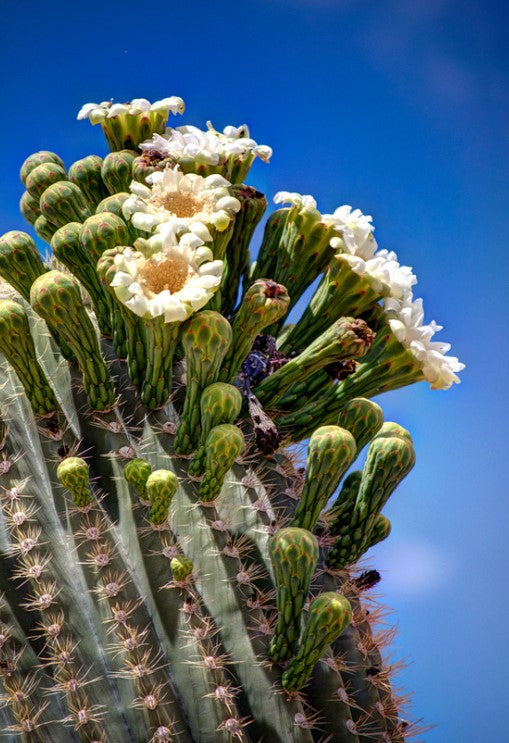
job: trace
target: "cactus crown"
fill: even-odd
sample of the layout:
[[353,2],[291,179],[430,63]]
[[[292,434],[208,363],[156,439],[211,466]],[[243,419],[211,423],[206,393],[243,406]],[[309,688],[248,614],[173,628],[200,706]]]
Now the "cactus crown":
[[[312,196],[280,191],[274,202],[284,205],[269,216],[255,263],[250,262],[250,240],[268,205],[264,195],[244,183],[255,157],[268,162],[272,150],[253,141],[246,126],[202,131],[192,125],[165,129],[166,118],[184,112],[183,99],[172,96],[152,104],[143,98],[123,104],[86,104],[77,116],[101,125],[111,151],[104,156],[86,155],[68,167],[52,151],[38,151],[23,162],[21,211],[40,238],[50,244],[54,257],[44,263],[30,235],[14,230],[0,237],[0,359],[3,380],[0,386],[0,675],[3,686],[0,716],[11,741],[238,741],[360,743],[367,740],[404,741],[411,733],[389,684],[390,671],[359,595],[380,579],[375,570],[355,577],[355,561],[390,532],[391,524],[381,511],[389,496],[414,465],[411,435],[396,423],[384,423],[382,410],[371,396],[425,379],[435,388],[451,387],[463,365],[445,354],[449,347],[431,340],[436,324],[423,325],[421,302],[411,294],[416,277],[389,252],[377,249],[371,218],[346,205],[323,215]],[[297,324],[286,323],[290,310],[317,277],[318,287]],[[287,447],[309,439],[304,475]],[[364,446],[368,445],[365,468],[346,474]]]

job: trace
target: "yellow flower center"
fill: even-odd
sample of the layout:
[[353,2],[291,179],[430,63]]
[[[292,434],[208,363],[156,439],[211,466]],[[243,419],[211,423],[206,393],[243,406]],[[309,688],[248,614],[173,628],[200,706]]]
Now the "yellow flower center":
[[173,294],[181,290],[186,284],[189,274],[189,264],[184,260],[174,256],[159,256],[148,259],[139,271],[139,282],[143,287],[147,293],[156,295],[165,290]]
[[168,192],[163,193],[152,196],[151,201],[155,206],[163,208],[178,218],[187,218],[192,217],[203,210],[206,205],[194,195],[190,193]]

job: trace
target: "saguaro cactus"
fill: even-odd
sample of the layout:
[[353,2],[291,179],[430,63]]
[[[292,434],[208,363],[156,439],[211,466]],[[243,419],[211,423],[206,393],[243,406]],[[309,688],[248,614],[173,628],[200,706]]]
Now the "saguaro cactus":
[[[369,397],[424,379],[434,388],[450,388],[463,366],[432,338],[436,324],[423,325],[422,302],[413,298],[414,275],[391,253],[377,248],[371,218],[345,205],[323,215],[312,196],[280,192],[274,202],[288,205],[269,216],[256,264],[249,266],[249,242],[268,202],[245,181],[254,159],[270,160],[271,148],[256,143],[245,126],[203,130],[193,126],[163,128],[169,114],[183,114],[184,102],[175,96],[151,102],[85,104],[77,117],[101,125],[111,152],[83,154],[67,169],[57,154],[41,149],[23,162],[21,211],[38,236],[51,244],[53,257],[45,261],[30,234],[13,230],[0,237],[0,720],[6,741],[30,743],[265,742],[402,743],[413,731],[391,687],[391,670],[362,595],[380,579],[375,570],[357,576],[356,560],[391,531],[382,507],[416,458],[410,434],[395,422],[384,422],[382,408]],[[300,322],[285,325],[286,316],[316,277],[320,284]],[[292,444],[309,439],[304,471]],[[368,446],[363,470],[354,464],[363,446]]]

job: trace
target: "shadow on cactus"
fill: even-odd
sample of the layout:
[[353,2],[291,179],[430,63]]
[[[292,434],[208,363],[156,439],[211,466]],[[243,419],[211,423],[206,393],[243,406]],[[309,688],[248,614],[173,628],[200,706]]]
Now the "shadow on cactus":
[[[77,117],[102,125],[111,153],[85,156],[67,168],[57,154],[41,150],[23,162],[21,210],[37,235],[51,245],[52,255],[45,263],[29,234],[14,230],[0,237],[0,346],[2,377],[0,389],[0,592],[1,725],[7,741],[79,741],[111,743],[171,741],[333,742],[404,741],[417,731],[405,718],[382,653],[383,637],[371,630],[378,612],[368,612],[360,596],[380,580],[375,570],[360,572],[356,563],[368,549],[389,535],[391,524],[381,511],[389,497],[414,464],[411,435],[396,423],[386,422],[373,395],[426,379],[434,389],[450,387],[462,366],[433,335],[439,326],[423,324],[422,301],[413,298],[414,274],[390,252],[377,249],[371,218],[346,205],[322,215],[313,197],[281,191],[273,200],[281,206],[269,216],[255,263],[250,261],[249,242],[268,205],[264,195],[244,183],[254,159],[270,160],[271,150],[251,139],[247,126],[200,130],[192,126],[164,127],[169,114],[183,114],[183,100],[173,97],[151,104],[143,98],[124,104],[86,104]],[[287,315],[316,278],[319,284],[299,322],[289,325]],[[299,467],[291,445],[308,440],[306,468]],[[363,447],[368,447],[364,468],[350,471]]]

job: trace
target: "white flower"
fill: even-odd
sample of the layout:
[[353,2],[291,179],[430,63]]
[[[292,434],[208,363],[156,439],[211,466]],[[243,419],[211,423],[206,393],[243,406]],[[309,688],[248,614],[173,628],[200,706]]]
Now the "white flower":
[[187,158],[213,165],[225,162],[231,155],[244,159],[258,157],[268,163],[272,154],[271,148],[263,145],[259,145],[249,137],[249,131],[246,125],[237,128],[231,126],[225,127],[223,133],[216,131],[208,121],[206,131],[191,125],[167,129],[164,136],[157,135],[141,144],[141,149],[155,152],[164,157],[174,158],[178,162]]
[[180,98],[175,96],[171,96],[155,102],[152,105],[147,99],[139,98],[123,104],[105,101],[98,104],[94,103],[88,103],[83,105],[77,116],[78,120],[89,118],[92,124],[100,123],[105,119],[123,114],[134,115],[150,112],[182,114],[185,109],[184,101]]
[[377,243],[373,236],[374,228],[371,215],[365,215],[358,209],[352,210],[351,205],[344,205],[337,208],[333,214],[329,214],[323,215],[323,220],[334,226],[337,231],[341,233],[341,237],[334,237],[331,241],[331,246],[335,248],[341,247],[346,248],[346,251],[352,255],[359,256],[365,260],[373,258],[377,248]]
[[454,383],[461,382],[456,373],[464,369],[464,365],[455,357],[445,356],[450,349],[450,344],[431,340],[434,334],[443,328],[433,321],[427,325],[423,325],[424,317],[422,299],[414,299],[410,296],[406,296],[403,300],[388,298],[383,301],[389,325],[395,337],[412,355],[420,367],[425,378],[429,382],[432,389],[447,389]]
[[[370,258],[366,260],[360,255],[353,254],[346,252],[340,252],[338,256],[342,261],[348,263],[351,269],[359,275],[364,276],[368,279],[373,289],[381,295],[390,296],[400,299],[412,294],[412,287],[418,282],[410,267],[400,265],[394,252],[385,250],[379,250]],[[338,239],[333,237],[331,244]]]
[[130,219],[136,228],[150,233],[154,227],[170,221],[173,232],[177,235],[188,231],[195,232],[205,241],[211,241],[210,226],[221,232],[229,226],[234,214],[240,210],[241,205],[239,200],[231,196],[229,181],[217,174],[204,177],[191,173],[186,175],[179,170],[178,165],[173,168],[167,166],[165,170],[152,173],[147,179],[148,186],[133,181],[130,187],[131,195],[124,203],[122,208],[125,219]]
[[127,247],[114,258],[116,271],[111,282],[117,296],[133,313],[145,319],[150,319],[162,316],[165,323],[182,322],[192,314],[206,305],[220,285],[224,262],[213,259],[212,251],[196,240],[192,241],[196,247],[192,247],[189,238],[185,235],[178,243],[172,233],[168,233],[163,239],[159,236],[149,241],[151,249],[162,248],[148,256]]
[[276,193],[273,200],[275,204],[286,204],[288,203],[301,209],[317,210],[317,201],[310,195],[303,195],[295,192],[281,191]]

